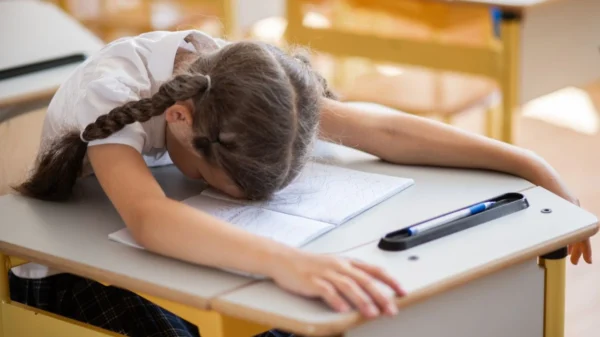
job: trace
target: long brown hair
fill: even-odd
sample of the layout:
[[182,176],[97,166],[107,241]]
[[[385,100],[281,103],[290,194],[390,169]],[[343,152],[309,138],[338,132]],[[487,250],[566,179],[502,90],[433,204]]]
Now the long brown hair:
[[322,77],[312,70],[305,52],[291,55],[273,46],[256,42],[240,42],[230,44],[215,52],[200,54],[199,58],[191,64],[186,72],[163,84],[152,97],[130,102],[112,110],[87,126],[81,134],[77,129],[57,139],[49,146],[42,144],[45,149],[38,157],[38,161],[30,177],[15,189],[23,195],[44,200],[65,200],[71,195],[73,187],[81,173],[83,160],[87,151],[87,142],[108,137],[128,124],[146,121],[161,114],[177,101],[191,99],[194,105],[194,132],[193,147],[209,161],[223,168],[244,192],[247,197],[253,199],[263,199],[290,183],[298,174],[306,160],[318,126],[321,96],[335,98]]

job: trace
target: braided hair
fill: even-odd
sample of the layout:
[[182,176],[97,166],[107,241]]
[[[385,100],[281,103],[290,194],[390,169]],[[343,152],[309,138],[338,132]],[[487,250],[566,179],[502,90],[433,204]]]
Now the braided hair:
[[133,122],[144,122],[155,116],[160,115],[177,101],[191,100],[194,107],[192,147],[208,161],[223,169],[250,199],[263,199],[290,183],[297,175],[306,160],[318,126],[321,97],[336,97],[327,87],[325,80],[311,69],[309,59],[304,55],[291,55],[275,47],[257,42],[239,42],[230,44],[214,52],[200,54],[198,59],[190,65],[186,73],[179,75],[162,85],[152,97],[126,103],[99,117],[82,131],[72,131],[59,138],[38,155],[38,162],[30,177],[15,189],[23,195],[44,200],[64,200],[70,197],[73,187],[81,173],[88,142],[106,138]]

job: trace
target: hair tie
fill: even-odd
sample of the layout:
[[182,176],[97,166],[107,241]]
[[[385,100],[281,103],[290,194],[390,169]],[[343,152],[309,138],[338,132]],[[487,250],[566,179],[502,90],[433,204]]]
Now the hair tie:
[[205,136],[201,136],[194,138],[193,143],[196,148],[205,150],[209,148],[211,145],[220,144],[221,144],[219,139],[211,139]]
[[209,91],[211,88],[211,77],[209,75],[205,75],[207,82],[207,87],[206,91]]
[[89,142],[84,138],[83,134],[85,131],[85,130],[80,133],[80,138],[82,142],[87,143]]

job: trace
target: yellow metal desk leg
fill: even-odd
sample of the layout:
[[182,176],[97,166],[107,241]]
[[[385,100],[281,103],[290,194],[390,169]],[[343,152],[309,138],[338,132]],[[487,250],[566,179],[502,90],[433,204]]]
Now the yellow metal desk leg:
[[508,12],[504,12],[502,16],[501,29],[501,36],[503,48],[502,67],[500,82],[502,93],[502,120],[500,132],[500,140],[509,143],[513,143],[513,120],[515,108],[519,106],[519,91],[520,65],[519,61],[520,53],[520,37],[521,19],[520,14]]
[[567,253],[567,249],[563,248],[552,253],[545,255],[540,258],[540,263],[545,269],[545,293],[544,316],[544,337],[564,337],[565,307],[566,263]]
[[2,311],[2,307],[3,307],[2,303],[10,303],[9,281],[8,278],[8,257],[5,255],[0,253],[0,337],[5,337],[4,332],[5,326],[3,320],[4,314]]

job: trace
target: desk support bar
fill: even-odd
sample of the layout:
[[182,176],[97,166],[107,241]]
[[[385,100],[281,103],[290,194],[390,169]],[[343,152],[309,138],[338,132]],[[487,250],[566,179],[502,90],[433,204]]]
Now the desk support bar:
[[566,273],[566,260],[568,253],[566,247],[546,255],[540,257],[540,265],[545,268],[545,293],[544,316],[544,337],[564,337],[565,317],[565,295]]

